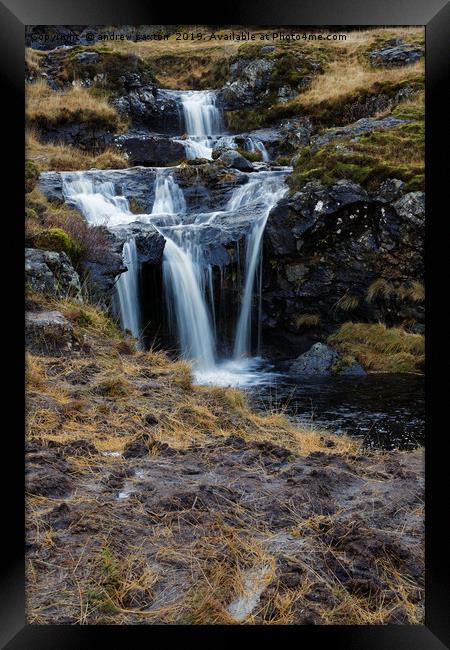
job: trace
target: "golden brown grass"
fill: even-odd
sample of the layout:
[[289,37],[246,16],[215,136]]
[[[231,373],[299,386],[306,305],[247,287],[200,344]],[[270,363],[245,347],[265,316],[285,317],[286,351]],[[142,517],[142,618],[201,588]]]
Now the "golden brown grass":
[[308,314],[304,313],[306,314],[301,314],[295,317],[293,322],[296,329],[317,327],[320,323],[321,318],[319,314]]
[[88,123],[112,130],[118,130],[122,124],[117,112],[105,99],[94,95],[87,88],[76,86],[64,91],[54,91],[45,80],[39,79],[26,86],[26,118],[29,123],[34,124],[42,123],[47,124],[78,123],[76,122]]
[[[33,293],[34,304],[40,308],[58,309],[73,323],[75,336],[85,353],[60,360],[50,357],[28,356],[30,388],[50,396],[61,405],[72,404],[69,409],[65,408],[62,425],[56,413],[38,409],[28,421],[28,436],[32,438],[62,440],[85,438],[92,441],[121,438],[124,444],[145,430],[145,417],[150,413],[160,421],[154,437],[175,447],[184,447],[194,443],[207,443],[212,436],[222,438],[232,434],[240,436],[247,440],[270,441],[303,455],[315,450],[330,451],[326,444],[328,435],[310,428],[294,426],[281,412],[274,410],[262,414],[254,412],[248,404],[244,394],[236,389],[192,385],[191,366],[184,361],[172,361],[165,353],[153,351],[133,353],[132,346],[123,347],[123,337],[107,315],[88,304],[81,305],[70,300],[47,299]],[[332,449],[347,452],[355,451],[358,445],[354,440],[341,436],[331,436],[336,446]],[[49,422],[59,423],[56,429]]]
[[402,283],[397,286],[382,278],[379,278],[372,283],[368,288],[366,298],[369,303],[376,299],[381,299],[386,300],[392,297],[394,297],[400,300],[409,300],[413,302],[423,302],[425,299],[425,289],[422,283],[418,281],[414,281],[407,283]]
[[333,309],[335,310],[337,309],[346,312],[355,310],[359,304],[359,298],[350,294],[344,294],[336,303]]
[[347,322],[342,325],[339,330],[328,338],[328,342],[335,346],[347,355],[351,355],[359,361],[366,369],[378,372],[419,372],[423,370],[425,350],[425,343],[423,335],[411,333],[399,328],[388,328],[383,323],[372,324]]

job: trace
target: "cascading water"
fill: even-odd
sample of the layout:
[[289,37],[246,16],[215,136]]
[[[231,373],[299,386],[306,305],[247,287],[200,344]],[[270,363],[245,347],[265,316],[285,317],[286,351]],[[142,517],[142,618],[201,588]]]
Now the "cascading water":
[[121,325],[124,330],[129,330],[135,338],[139,341],[141,336],[139,294],[139,266],[135,239],[132,238],[125,242],[122,253],[124,263],[127,268],[126,272],[121,274],[118,279],[116,285],[117,296]]
[[182,112],[187,139],[179,140],[185,147],[187,159],[201,158],[212,159],[212,149],[214,142],[223,131],[223,122],[221,112],[216,103],[216,94],[211,91],[163,91],[178,103]]
[[183,194],[171,175],[160,172],[155,181],[155,196],[152,212],[153,216],[163,213],[176,219],[169,219],[169,225],[160,224],[156,226],[166,239],[163,256],[163,279],[169,312],[169,324],[175,324],[184,358],[193,360],[197,371],[211,371],[215,366],[215,346],[210,317],[204,296],[203,270],[200,265],[201,245],[187,228],[180,227],[182,214],[185,212],[186,206]]
[[[257,285],[258,267],[261,273],[261,242],[268,215],[272,206],[282,197],[286,190],[284,182],[286,170],[253,172],[249,174],[247,183],[237,186],[224,208],[215,212],[194,214],[189,213],[182,190],[177,184],[171,168],[157,170],[154,186],[154,201],[150,214],[133,214],[125,197],[116,195],[113,183],[95,181],[85,172],[71,173],[63,176],[63,189],[66,200],[80,209],[88,222],[94,225],[102,224],[112,229],[137,221],[153,224],[166,240],[163,256],[163,282],[170,324],[178,339],[183,356],[192,361],[197,381],[225,385],[255,383],[259,374],[254,372],[257,362],[251,356],[251,338],[253,316],[261,317],[261,287],[259,282],[258,307],[253,309],[254,289]],[[229,359],[218,359],[215,325],[213,268],[204,256],[204,235],[210,227],[219,227],[228,213],[234,220],[241,210],[245,210],[251,222],[246,239],[242,295],[236,327],[233,357]],[[122,327],[129,330],[139,339],[141,327],[139,303],[139,266],[135,241],[132,237],[124,243],[123,258],[128,270],[117,280],[117,299]]]
[[[272,172],[266,173],[261,172],[236,191],[231,198],[228,206],[229,210],[237,210],[242,207],[252,204],[261,205],[261,212],[256,218],[246,242],[245,269],[245,282],[241,308],[236,331],[234,350],[234,358],[238,359],[251,355],[251,325],[253,288],[255,283],[255,278],[258,265],[262,263],[261,246],[262,237],[270,210],[285,193],[287,188],[280,181],[280,176]],[[261,294],[259,295],[258,315],[260,313]]]

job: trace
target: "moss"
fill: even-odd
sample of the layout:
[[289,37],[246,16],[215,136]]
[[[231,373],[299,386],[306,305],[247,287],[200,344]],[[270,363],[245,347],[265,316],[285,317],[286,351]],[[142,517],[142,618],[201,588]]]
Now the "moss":
[[250,151],[242,148],[238,148],[237,151],[250,162],[261,162],[262,160],[262,152],[258,150],[254,151]]
[[424,124],[420,120],[399,125],[393,128],[375,131],[360,136],[356,142],[346,138],[333,141],[315,151],[311,146],[301,149],[292,176],[287,180],[292,191],[296,191],[309,181],[318,180],[328,185],[343,179],[351,179],[369,190],[375,189],[386,179],[394,177],[404,181],[409,191],[424,190]]
[[38,179],[40,174],[40,170],[37,164],[34,161],[28,160],[25,163],[25,193],[30,193],[35,189],[36,185]]
[[71,259],[74,263],[78,260],[81,254],[81,247],[66,231],[61,228],[55,227],[51,227],[39,233],[35,239],[35,245],[39,248],[59,252],[65,252]]
[[[62,65],[62,70],[58,77],[59,82],[65,82],[87,77],[91,79],[97,76],[96,85],[108,93],[122,93],[125,89],[125,77],[132,74],[138,74],[143,84],[155,83],[156,79],[150,66],[143,60],[133,54],[113,52],[106,47],[101,45],[96,47],[74,48],[65,58]],[[91,63],[81,63],[76,59],[76,55],[84,51],[96,52],[100,57],[98,61]]]

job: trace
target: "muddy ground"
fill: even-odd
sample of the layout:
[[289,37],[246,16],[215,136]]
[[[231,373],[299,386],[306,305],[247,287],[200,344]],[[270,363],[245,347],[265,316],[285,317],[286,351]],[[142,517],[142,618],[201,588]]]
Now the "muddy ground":
[[303,457],[268,442],[249,442],[236,435],[205,445],[174,449],[147,434],[128,443],[122,452],[99,451],[85,439],[66,444],[30,442],[27,447],[28,535],[27,541],[28,617],[30,623],[106,623],[141,624],[166,623],[285,623],[289,624],[418,623],[423,621],[424,558],[423,553],[423,452],[366,452],[362,455],[315,452]]

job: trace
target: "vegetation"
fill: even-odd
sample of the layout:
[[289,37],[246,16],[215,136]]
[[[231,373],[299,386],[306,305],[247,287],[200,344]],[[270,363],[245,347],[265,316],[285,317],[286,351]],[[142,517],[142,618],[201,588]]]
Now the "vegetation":
[[57,227],[52,227],[39,232],[34,239],[35,247],[51,251],[64,252],[75,262],[79,259],[81,252],[81,248],[80,243],[76,241],[65,231],[61,228]]
[[353,357],[368,370],[379,372],[418,372],[423,371],[424,365],[425,343],[423,335],[410,333],[400,328],[389,328],[380,323],[376,324],[346,322],[337,331],[328,338],[328,343],[334,346],[348,357]]
[[414,101],[410,101],[397,115],[409,115],[409,121],[391,128],[376,130],[354,138],[345,137],[334,140],[317,150],[310,146],[301,149],[296,159],[293,174],[288,180],[292,191],[297,191],[308,181],[319,180],[326,184],[332,184],[341,179],[351,179],[370,190],[376,189],[383,180],[394,177],[404,181],[410,191],[424,190],[424,152],[425,138],[423,114],[419,112],[423,102],[423,96],[418,96]]
[[59,126],[65,124],[87,124],[92,127],[116,132],[123,128],[123,124],[116,110],[103,98],[94,96],[88,89],[80,86],[73,86],[69,89],[64,91],[54,91],[44,79],[39,79],[27,85],[26,102],[26,120],[32,126]]
[[26,195],[25,220],[25,239],[28,246],[60,251],[64,250],[71,258],[78,270],[82,270],[80,266],[85,259],[96,260],[101,260],[105,253],[109,248],[109,236],[106,229],[102,226],[89,226],[79,212],[63,204],[59,205],[50,202],[36,189]]

